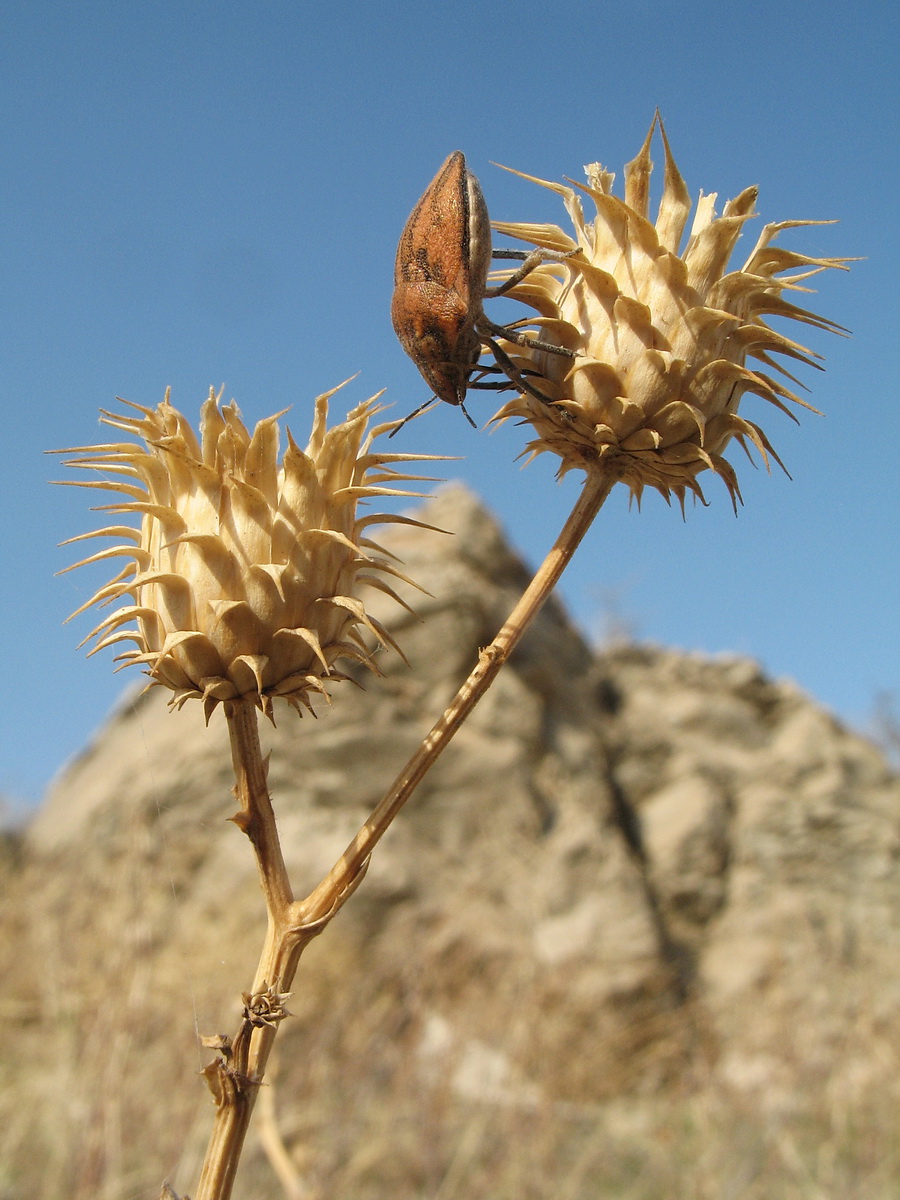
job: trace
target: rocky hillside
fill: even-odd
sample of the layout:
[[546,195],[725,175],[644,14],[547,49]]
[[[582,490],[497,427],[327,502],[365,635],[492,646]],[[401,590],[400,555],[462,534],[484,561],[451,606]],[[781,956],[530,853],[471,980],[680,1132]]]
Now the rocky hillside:
[[[240,1197],[466,1200],[896,1197],[900,1184],[896,1122],[900,995],[900,785],[874,747],[841,726],[789,683],[769,681],[754,662],[625,645],[597,655],[553,603],[377,851],[365,883],[302,961],[275,1069],[236,1194]],[[162,1178],[189,1192],[210,1125],[211,1102],[197,1073],[209,1058],[196,1037],[234,1027],[239,993],[250,982],[264,923],[253,858],[230,816],[230,759],[222,720],[205,728],[197,705],[171,715],[158,691],[123,705],[58,782],[25,838],[3,861],[1,1010],[6,1032],[0,1079],[0,1200],[156,1200]],[[382,615],[411,661],[383,655],[384,677],[341,689],[317,721],[285,714],[263,737],[272,750],[270,779],[296,893],[315,884],[452,695],[527,579],[493,521],[465,491],[446,489],[424,517],[457,535],[394,529],[389,545],[431,596],[410,597],[422,621],[384,605]]]

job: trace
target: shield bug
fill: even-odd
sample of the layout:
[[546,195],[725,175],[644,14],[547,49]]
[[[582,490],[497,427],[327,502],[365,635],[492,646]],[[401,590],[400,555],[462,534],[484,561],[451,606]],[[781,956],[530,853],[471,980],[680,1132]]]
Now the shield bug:
[[[574,351],[536,340],[514,328],[495,324],[483,312],[483,300],[505,294],[543,261],[561,261],[568,256],[538,249],[532,252],[492,251],[490,221],[487,206],[477,178],[468,171],[463,153],[457,150],[448,157],[408,218],[399,243],[395,265],[392,322],[399,341],[439,400],[458,406],[473,426],[463,402],[469,387],[510,387],[510,383],[474,383],[471,376],[499,370],[515,385],[547,403],[552,402],[535,387],[496,342],[497,337],[573,358]],[[492,257],[522,259],[521,266],[503,283],[493,288],[486,285]],[[496,367],[479,363],[483,345],[492,351]]]

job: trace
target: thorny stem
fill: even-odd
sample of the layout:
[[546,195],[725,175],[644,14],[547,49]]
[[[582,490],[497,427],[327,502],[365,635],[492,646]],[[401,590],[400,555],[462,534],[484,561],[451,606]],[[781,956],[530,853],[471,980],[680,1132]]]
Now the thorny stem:
[[246,995],[241,1025],[232,1043],[225,1038],[220,1057],[204,1070],[218,1110],[194,1200],[230,1200],[234,1179],[248,1126],[283,1010],[303,949],[324,928],[362,881],[371,853],[411,794],[485,693],[550,594],[615,483],[615,475],[589,472],[580,496],[549,554],[492,643],[481,651],[475,668],[330,872],[303,901],[293,899],[266,780],[268,768],[260,749],[256,710],[249,702],[235,702],[225,705],[240,808],[232,819],[248,835],[255,852],[268,914],[267,932],[251,994]]

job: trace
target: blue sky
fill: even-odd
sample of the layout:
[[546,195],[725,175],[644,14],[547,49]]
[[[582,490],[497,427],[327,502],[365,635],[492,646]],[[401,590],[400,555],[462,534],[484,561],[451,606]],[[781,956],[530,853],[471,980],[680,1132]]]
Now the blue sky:
[[[562,596],[586,632],[597,636],[611,613],[641,638],[693,650],[752,654],[858,726],[869,720],[877,693],[898,691],[897,252],[897,9],[881,4],[721,3],[384,3],[54,3],[6,0],[0,20],[3,192],[0,381],[4,419],[2,628],[4,672],[0,793],[35,801],[54,772],[86,742],[128,680],[112,674],[111,653],[89,659],[74,647],[93,622],[61,623],[92,589],[89,573],[53,574],[73,559],[55,543],[92,527],[88,493],[46,486],[61,470],[43,451],[98,439],[97,410],[119,396],[154,405],[171,384],[174,404],[194,415],[209,386],[223,384],[250,422],[292,403],[291,427],[305,441],[313,396],[358,371],[347,405],[384,388],[401,415],[426,399],[422,381],[393,338],[389,310],[394,251],[404,220],[447,153],[461,148],[481,181],[494,219],[561,220],[555,197],[490,166],[497,161],[549,179],[580,175],[582,164],[598,160],[621,176],[659,105],[687,187],[728,197],[756,182],[762,220],[839,218],[841,224],[785,235],[784,242],[812,254],[864,256],[849,274],[824,275],[812,307],[854,331],[850,341],[807,330],[809,345],[826,356],[827,373],[803,373],[823,417],[803,414],[799,427],[750,398],[745,411],[762,422],[794,478],[750,468],[734,450],[746,504],[735,520],[724,487],[708,479],[709,508],[689,507],[686,521],[651,494],[639,514],[615,493],[566,574]],[[522,430],[475,433],[456,411],[443,406],[402,433],[402,448],[466,456],[447,470],[483,495],[525,557],[539,562],[574,500],[576,479],[556,485],[549,456],[521,471]],[[493,402],[475,395],[470,408],[485,420]]]

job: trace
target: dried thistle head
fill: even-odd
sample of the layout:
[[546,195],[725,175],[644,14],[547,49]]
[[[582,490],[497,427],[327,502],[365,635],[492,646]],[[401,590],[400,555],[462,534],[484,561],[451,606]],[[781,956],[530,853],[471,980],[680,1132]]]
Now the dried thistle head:
[[[742,268],[730,270],[728,264],[745,222],[754,215],[757,187],[747,188],[715,216],[716,193],[699,198],[686,246],[680,249],[692,202],[659,122],[665,157],[664,187],[655,223],[649,219],[650,148],[657,117],[638,155],[625,169],[625,200],[611,194],[614,177],[597,163],[586,167],[587,185],[569,187],[521,176],[561,194],[574,227],[574,238],[557,226],[494,222],[495,230],[556,253],[582,250],[564,263],[541,265],[508,294],[538,310],[542,337],[579,353],[574,361],[506,342],[503,347],[519,368],[539,372],[541,389],[556,403],[549,405],[523,394],[503,406],[495,420],[518,416],[531,424],[537,436],[528,446],[531,456],[550,450],[562,459],[560,474],[574,467],[608,472],[625,483],[639,500],[646,485],[683,502],[687,492],[704,499],[696,477],[707,467],[723,478],[735,505],[740,496],[736,474],[722,454],[732,437],[748,452],[754,445],[768,466],[769,454],[782,465],[761,427],[737,414],[742,395],[753,392],[796,419],[785,402],[811,407],[785,385],[798,382],[772,355],[778,354],[816,367],[817,354],[771,328],[766,317],[783,317],[834,332],[841,327],[787,300],[782,293],[811,291],[804,282],[826,268],[846,268],[847,259],[815,258],[780,248],[773,243],[780,230],[831,222],[789,221],[766,225]],[[591,200],[597,216],[586,221],[579,191]]]
[[201,409],[199,441],[186,418],[166,400],[153,410],[124,401],[137,415],[103,412],[102,422],[137,440],[76,448],[68,465],[102,474],[102,480],[78,481],[78,486],[122,492],[123,499],[98,511],[141,516],[140,528],[113,524],[70,541],[103,536],[124,540],[74,565],[124,557],[128,564],[81,608],[119,604],[84,640],[96,639],[92,652],[122,642],[136,643],[116,661],[144,666],[153,683],[171,688],[176,707],[190,698],[202,699],[207,715],[221,702],[249,699],[271,717],[273,698],[282,697],[301,713],[315,691],[327,695],[325,682],[346,677],[334,665],[341,659],[355,659],[375,670],[362,630],[368,630],[378,643],[395,645],[383,627],[367,613],[358,592],[372,586],[400,601],[383,576],[403,578],[364,533],[375,522],[417,523],[398,515],[358,514],[358,503],[372,497],[421,495],[395,487],[398,482],[422,478],[397,471],[394,466],[423,456],[373,452],[374,437],[397,426],[395,421],[367,431],[370,419],[382,411],[374,398],[354,408],[343,423],[326,428],[328,402],[335,390],[317,398],[311,437],[304,452],[287,432],[287,450],[279,459],[277,413],[248,432],[234,403],[222,406],[212,391]]

